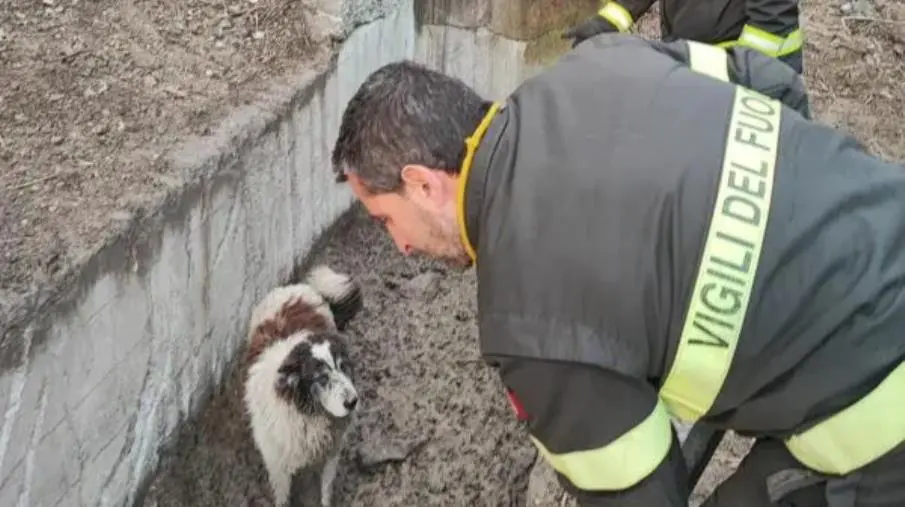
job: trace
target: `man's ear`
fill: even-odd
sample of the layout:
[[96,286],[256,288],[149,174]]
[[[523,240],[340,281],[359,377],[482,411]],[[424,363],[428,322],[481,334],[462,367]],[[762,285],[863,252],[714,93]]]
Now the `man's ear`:
[[411,164],[402,168],[401,175],[405,190],[411,197],[418,198],[439,203],[444,200],[444,193],[446,192],[444,175],[446,174],[441,171],[432,169],[422,165]]
[[401,178],[405,186],[407,191],[417,191],[420,189],[429,190],[431,184],[432,174],[433,171],[423,165],[411,164],[403,167],[401,173]]

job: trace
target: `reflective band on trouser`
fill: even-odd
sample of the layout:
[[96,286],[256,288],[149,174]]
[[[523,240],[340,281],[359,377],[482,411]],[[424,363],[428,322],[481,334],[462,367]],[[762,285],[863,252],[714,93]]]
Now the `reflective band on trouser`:
[[603,490],[616,491],[630,488],[651,474],[660,464],[668,454],[672,441],[672,430],[669,414],[659,399],[652,412],[646,419],[611,443],[601,448],[556,454],[550,451],[538,440],[532,436],[531,440],[552,467],[566,478],[576,487],[588,491],[599,491]]
[[905,363],[902,363],[873,390],[857,402],[814,427],[787,440],[786,445],[790,452],[805,465],[822,473],[843,475],[866,465],[890,451],[905,441]]
[[625,32],[630,29],[634,22],[630,12],[619,4],[611,1],[606,4],[598,11],[598,15],[611,23],[621,32]]
[[729,82],[728,67],[728,56],[725,50],[717,47],[690,40],[685,42],[688,45],[690,65],[691,69],[710,76],[725,82]]
[[801,29],[797,29],[784,37],[778,36],[761,29],[749,25],[745,25],[739,38],[737,44],[755,49],[769,56],[776,57],[784,56],[800,50],[803,44],[803,38]]
[[[696,421],[709,410],[721,389],[729,370],[744,322],[755,278],[770,209],[780,130],[781,104],[755,91],[736,85],[733,107],[727,130],[721,175],[709,228],[674,363],[660,391],[660,395],[674,416],[685,421]],[[689,44],[690,58],[694,70],[710,75],[726,75],[713,67],[717,61],[715,50],[724,53],[722,49],[707,45]],[[705,63],[706,67],[694,68]]]

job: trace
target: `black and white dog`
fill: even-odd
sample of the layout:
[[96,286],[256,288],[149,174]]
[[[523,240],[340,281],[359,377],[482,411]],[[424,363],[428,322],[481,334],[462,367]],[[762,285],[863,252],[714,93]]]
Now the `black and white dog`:
[[265,464],[276,506],[288,505],[294,472],[321,471],[321,505],[327,507],[332,503],[332,487],[346,430],[358,402],[358,394],[352,379],[352,366],[348,353],[348,344],[342,329],[362,308],[361,288],[347,275],[337,273],[325,266],[318,266],[311,271],[303,283],[279,287],[268,293],[253,310],[249,330],[244,401],[251,421],[252,436]]

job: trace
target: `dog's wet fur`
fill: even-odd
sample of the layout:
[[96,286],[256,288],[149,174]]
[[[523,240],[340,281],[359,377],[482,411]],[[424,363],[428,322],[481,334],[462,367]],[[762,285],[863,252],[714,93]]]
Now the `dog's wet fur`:
[[344,333],[346,326],[363,308],[361,289],[349,276],[335,272],[324,265],[313,269],[303,283],[279,287],[269,292],[253,310],[249,330],[249,344],[246,356],[245,402],[251,421],[253,437],[267,469],[276,505],[288,505],[293,474],[301,470],[321,469],[321,505],[330,506],[333,482],[346,429],[358,405],[358,395],[353,378],[353,362],[349,353],[349,341]]

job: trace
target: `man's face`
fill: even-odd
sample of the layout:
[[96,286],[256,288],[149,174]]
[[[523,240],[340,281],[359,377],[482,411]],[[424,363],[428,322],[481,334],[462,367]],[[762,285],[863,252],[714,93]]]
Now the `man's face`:
[[465,268],[470,266],[471,262],[460,240],[456,218],[456,179],[450,175],[421,166],[407,166],[402,173],[404,186],[400,192],[370,193],[355,174],[348,174],[348,181],[353,192],[374,219],[384,226],[403,255],[419,254],[444,261],[451,265]]

